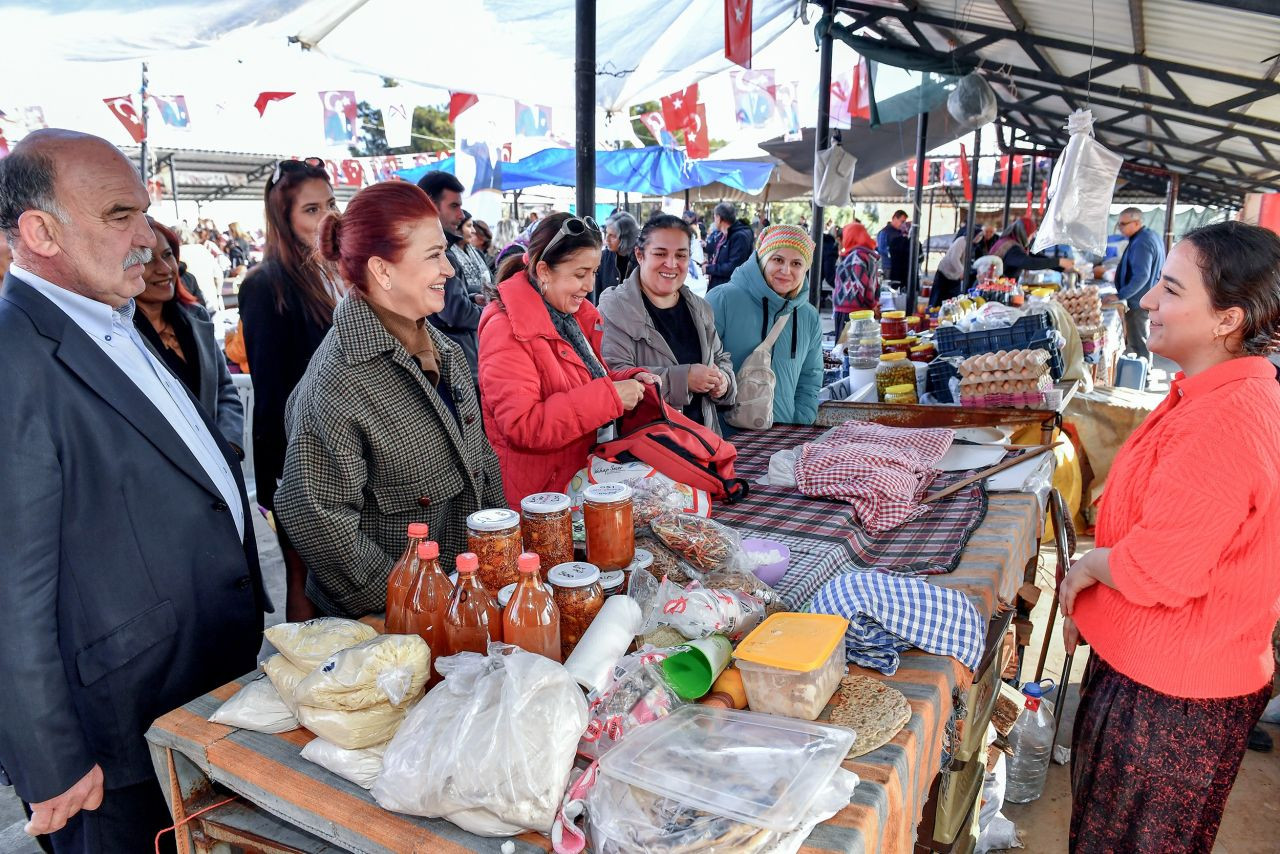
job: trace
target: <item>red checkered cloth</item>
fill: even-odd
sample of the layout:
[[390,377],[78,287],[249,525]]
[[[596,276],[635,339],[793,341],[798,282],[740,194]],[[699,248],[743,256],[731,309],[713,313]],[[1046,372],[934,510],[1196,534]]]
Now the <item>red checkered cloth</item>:
[[833,428],[824,440],[804,444],[795,466],[797,486],[806,495],[844,500],[854,506],[860,526],[872,533],[888,531],[929,512],[929,506],[919,503],[938,474],[934,466],[952,444],[954,432],[947,429],[904,429],[872,423],[851,421]]

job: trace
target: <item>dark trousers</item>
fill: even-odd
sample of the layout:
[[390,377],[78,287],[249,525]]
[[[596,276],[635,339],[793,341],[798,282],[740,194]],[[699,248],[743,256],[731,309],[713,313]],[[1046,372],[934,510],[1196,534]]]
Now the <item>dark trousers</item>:
[[[97,810],[81,812],[72,817],[64,828],[49,837],[54,854],[144,854],[155,851],[155,834],[173,823],[163,791],[156,780],[144,783],[105,791],[102,804]],[[160,850],[167,853],[176,851],[174,834],[170,831],[161,838]]]
[[1147,339],[1149,335],[1150,324],[1148,310],[1129,307],[1126,312],[1124,317],[1127,345],[1129,350],[1150,362],[1150,353],[1147,347]]

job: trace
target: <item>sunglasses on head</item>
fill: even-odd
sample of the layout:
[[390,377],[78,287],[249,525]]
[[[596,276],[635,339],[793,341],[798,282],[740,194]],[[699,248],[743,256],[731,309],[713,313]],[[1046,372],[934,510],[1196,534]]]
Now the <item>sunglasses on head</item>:
[[570,216],[562,225],[557,233],[548,243],[540,256],[546,256],[558,242],[568,235],[576,237],[584,234],[589,230],[597,235],[601,235],[601,229],[595,220],[591,216],[582,217]]
[[272,185],[277,184],[284,173],[309,169],[325,171],[327,177],[327,170],[323,159],[316,157],[309,157],[301,159],[289,159],[277,161],[271,181]]

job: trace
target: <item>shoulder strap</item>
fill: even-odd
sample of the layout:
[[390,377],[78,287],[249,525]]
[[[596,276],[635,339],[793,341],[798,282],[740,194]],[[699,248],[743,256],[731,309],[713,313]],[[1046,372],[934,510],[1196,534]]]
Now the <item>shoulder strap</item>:
[[759,346],[766,349],[771,349],[773,345],[781,334],[786,325],[795,311],[790,311],[777,319],[767,335]]

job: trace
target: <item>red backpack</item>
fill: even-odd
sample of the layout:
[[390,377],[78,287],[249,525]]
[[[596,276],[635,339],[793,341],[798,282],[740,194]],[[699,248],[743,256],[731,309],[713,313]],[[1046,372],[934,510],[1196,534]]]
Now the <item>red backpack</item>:
[[641,461],[675,481],[704,490],[713,498],[734,503],[748,496],[749,482],[734,475],[735,448],[733,444],[671,407],[662,399],[657,384],[646,387],[642,402],[615,422],[618,438],[597,446],[594,455],[616,462]]

